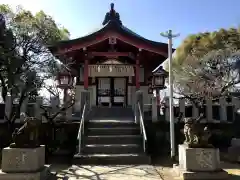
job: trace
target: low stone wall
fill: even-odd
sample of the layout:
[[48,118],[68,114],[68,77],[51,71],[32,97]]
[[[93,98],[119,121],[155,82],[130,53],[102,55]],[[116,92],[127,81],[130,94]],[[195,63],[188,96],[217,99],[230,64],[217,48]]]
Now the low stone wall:
[[[145,121],[145,123],[148,139],[148,149],[150,154],[154,156],[157,156],[169,153],[170,149],[170,131],[169,133],[170,126],[169,122],[164,121],[160,121],[153,124],[151,120],[147,121]],[[221,149],[219,150],[224,150],[228,148],[231,144],[231,140],[237,133],[237,131],[235,131],[235,124],[224,123],[205,123],[201,125],[203,126],[208,125],[211,130],[213,134],[211,138],[210,137],[210,142],[216,147]],[[175,125],[175,139],[176,145],[175,149],[179,148],[178,147],[178,144],[182,144],[184,140],[183,129],[184,124],[182,123],[178,123],[176,124]]]
[[[71,157],[75,152],[77,136],[79,125],[79,123],[58,123],[54,126],[50,126],[49,124],[45,123],[43,123],[41,127],[40,134],[40,143],[46,145],[46,159],[48,162],[48,159],[55,155],[62,154],[62,152],[64,156],[68,156]],[[0,148],[2,149],[10,145],[11,139],[11,135],[8,130],[8,128],[6,124],[0,124]],[[15,125],[16,129],[17,128],[21,126],[23,124],[17,123]],[[53,131],[55,131],[55,135],[53,135]]]

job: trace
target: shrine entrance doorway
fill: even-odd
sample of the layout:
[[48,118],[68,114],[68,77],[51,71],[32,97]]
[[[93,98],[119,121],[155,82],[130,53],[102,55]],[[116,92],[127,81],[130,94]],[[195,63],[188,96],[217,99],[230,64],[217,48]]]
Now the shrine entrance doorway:
[[113,107],[111,106],[126,106],[127,104],[127,94],[128,94],[127,90],[128,90],[127,86],[128,78],[126,77],[96,77],[96,103],[97,105]]

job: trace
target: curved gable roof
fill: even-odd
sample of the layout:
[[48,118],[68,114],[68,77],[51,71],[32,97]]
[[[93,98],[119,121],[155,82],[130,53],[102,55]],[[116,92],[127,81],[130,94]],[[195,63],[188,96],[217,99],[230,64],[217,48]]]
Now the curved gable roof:
[[[122,24],[120,17],[118,13],[111,9],[105,16],[105,18],[102,26],[93,32],[79,38],[74,39],[70,40],[60,41],[55,44],[47,46],[52,52],[59,51],[59,49],[70,49],[68,50],[63,50],[63,52],[70,51],[83,48],[83,47],[87,47],[100,42],[110,37],[116,37],[116,38],[131,44],[139,48],[158,53],[163,55],[166,57],[167,52],[168,48],[167,44],[150,40],[147,39],[134,32]],[[113,12],[110,11],[112,10]]]
[[70,40],[66,40],[60,41],[56,44],[54,45],[49,45],[49,47],[61,45],[76,43],[89,39],[89,38],[94,36],[94,37],[98,34],[105,31],[110,30],[114,31],[116,30],[123,33],[127,33],[126,34],[134,37],[145,41],[156,45],[168,45],[165,43],[154,41],[147,39],[140,35],[134,32],[125,26],[123,25],[119,25],[113,21],[109,21],[106,25],[102,26],[94,31],[83,36],[75,39]]

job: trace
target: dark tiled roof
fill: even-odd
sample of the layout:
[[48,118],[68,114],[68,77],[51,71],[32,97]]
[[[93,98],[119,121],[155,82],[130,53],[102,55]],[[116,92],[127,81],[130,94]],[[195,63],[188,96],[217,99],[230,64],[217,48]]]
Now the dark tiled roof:
[[168,45],[165,43],[163,43],[149,40],[145,38],[134,32],[125,26],[118,23],[114,21],[109,21],[108,23],[98,28],[94,31],[86,35],[76,39],[60,41],[55,44],[54,44],[47,46],[51,49],[53,49],[55,47],[63,46],[67,45],[80,43],[84,41],[93,40],[97,35],[109,30],[110,30],[133,37],[143,41],[148,44],[159,47],[165,47]]

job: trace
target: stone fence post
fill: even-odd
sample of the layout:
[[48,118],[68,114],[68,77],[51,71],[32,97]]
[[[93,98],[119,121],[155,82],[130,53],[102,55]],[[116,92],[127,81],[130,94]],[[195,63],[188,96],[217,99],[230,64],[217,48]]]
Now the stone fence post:
[[[229,106],[233,106],[233,114],[240,108],[240,99],[235,97],[232,97],[232,103],[228,105],[225,97],[221,97],[218,104],[219,110],[220,119],[218,119],[219,121],[224,122],[228,121],[228,116],[226,115],[230,112],[227,112],[227,107]],[[205,109],[206,116],[206,120],[209,122],[213,121],[213,105],[212,99],[206,99],[206,105],[205,103],[206,111]],[[179,111],[183,113],[184,117],[186,116],[185,111],[186,113],[186,107],[185,100],[184,98],[179,100]],[[193,103],[192,106],[192,116],[193,118],[197,118],[199,115],[199,110]],[[166,101],[166,105],[165,118],[168,122],[169,118],[169,114],[168,101]],[[233,115],[233,120],[235,118]],[[154,112],[153,110],[152,113]]]
[[36,97],[36,102],[34,106],[34,113],[36,118],[42,121],[43,120],[42,116],[42,112],[43,112],[41,108],[40,108],[43,103],[43,98],[41,97]]
[[52,111],[52,112],[56,112],[60,110],[59,109],[60,101],[58,97],[51,97],[50,100]]
[[86,102],[86,109],[84,110],[89,111],[91,107],[90,102],[90,92],[87,90],[85,90],[81,92],[81,100],[80,104],[81,102],[80,108],[81,106],[81,110],[80,111],[82,116],[82,114],[84,105]]
[[196,119],[199,117],[199,110],[197,106],[195,106],[197,105],[193,103],[192,106],[192,117]]
[[[9,95],[6,96],[5,109],[5,116],[7,116],[8,119],[10,116],[11,111],[12,107],[12,97]],[[5,117],[3,118],[5,119]]]
[[151,98],[152,98],[152,122],[157,122],[158,120],[158,114],[157,107],[158,109],[157,102],[157,97],[154,93]]
[[27,98],[26,97],[21,105],[20,110],[20,121],[24,121],[24,120],[26,117],[26,113],[28,105],[28,103],[29,99]]
[[234,107],[233,108],[233,116],[235,122],[237,116],[237,112],[240,108],[240,102],[239,98],[235,97],[232,97],[232,103]]
[[169,122],[170,122],[170,113],[169,102],[169,98],[166,98],[165,101],[165,120]]
[[[69,104],[66,104],[66,105],[67,110],[66,108],[66,121],[71,121],[72,119],[72,114],[73,110],[72,106],[68,108],[67,109],[68,105],[69,107]],[[66,97],[66,102],[70,102],[71,100],[71,95],[70,97],[68,93]]]
[[212,99],[208,98],[207,100],[206,98],[206,120],[210,122],[214,119],[213,118],[212,116],[213,116],[212,112],[213,114],[212,110],[213,104],[212,103]]
[[180,99],[179,100],[179,110],[182,114],[183,112],[183,118],[185,118],[185,100],[186,99],[182,98]]
[[226,102],[226,98],[225,97],[221,97],[219,101],[220,107],[220,120],[223,121],[227,121],[227,107],[226,104],[227,106]]

